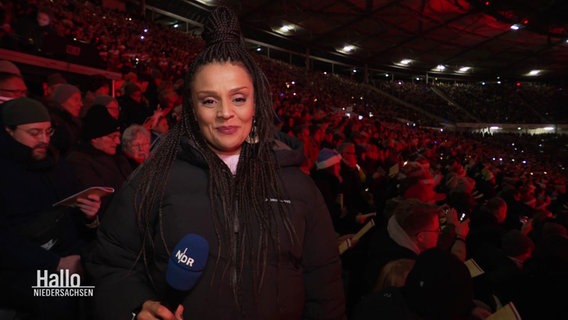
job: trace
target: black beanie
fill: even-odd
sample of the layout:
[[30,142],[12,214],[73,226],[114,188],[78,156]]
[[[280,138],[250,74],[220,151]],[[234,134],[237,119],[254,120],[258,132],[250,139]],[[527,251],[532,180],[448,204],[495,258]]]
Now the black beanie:
[[17,126],[23,124],[42,122],[47,122],[51,121],[49,113],[46,107],[40,102],[30,98],[22,97],[5,102],[2,106],[2,120],[5,126]]
[[88,141],[88,140],[105,136],[114,132],[120,131],[120,126],[118,121],[109,114],[105,106],[101,105],[93,105],[89,110],[85,116],[83,120],[83,138]]

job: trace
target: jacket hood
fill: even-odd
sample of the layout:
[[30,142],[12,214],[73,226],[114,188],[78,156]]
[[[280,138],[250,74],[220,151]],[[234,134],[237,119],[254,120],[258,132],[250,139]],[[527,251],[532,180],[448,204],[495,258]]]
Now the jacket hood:
[[284,133],[278,132],[275,137],[275,142],[274,149],[278,163],[282,167],[296,166],[300,166],[305,160],[304,149],[303,143],[299,140]]

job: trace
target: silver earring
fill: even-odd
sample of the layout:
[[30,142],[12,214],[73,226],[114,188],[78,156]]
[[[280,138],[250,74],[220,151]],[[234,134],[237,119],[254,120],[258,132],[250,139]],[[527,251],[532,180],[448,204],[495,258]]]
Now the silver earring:
[[253,124],[251,130],[249,134],[246,138],[245,141],[249,144],[257,144],[259,141],[260,140],[257,132],[256,121],[256,119],[253,119]]

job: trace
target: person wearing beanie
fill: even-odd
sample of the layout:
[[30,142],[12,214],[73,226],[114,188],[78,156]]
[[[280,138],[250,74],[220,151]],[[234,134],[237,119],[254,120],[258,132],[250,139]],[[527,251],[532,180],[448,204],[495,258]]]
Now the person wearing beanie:
[[74,117],[78,117],[80,112],[83,105],[81,97],[81,92],[78,87],[68,84],[60,84],[55,90],[53,96],[53,101],[56,106],[66,111]]
[[153,113],[149,106],[148,101],[144,98],[142,90],[135,82],[125,82],[122,88],[124,94],[117,98],[120,108],[120,118],[121,125],[124,129],[132,124],[143,124]]
[[37,100],[23,97],[11,100],[2,106],[3,130],[7,137],[2,140],[0,151],[0,240],[0,253],[2,260],[0,271],[0,308],[14,309],[23,318],[38,319],[47,315],[49,319],[77,319],[77,310],[76,299],[32,298],[30,285],[36,284],[37,270],[45,270],[51,273],[67,269],[72,277],[82,276],[81,258],[79,254],[86,245],[85,240],[94,238],[94,230],[100,205],[100,197],[95,195],[79,199],[74,207],[53,206],[55,203],[81,190],[79,185],[68,163],[51,148],[51,139],[54,131],[48,109]]
[[53,108],[49,109],[56,132],[53,138],[53,145],[60,151],[62,155],[66,155],[74,145],[78,144],[82,131],[82,124],[79,116],[83,105],[81,93],[78,87],[68,84],[59,84],[56,88],[53,94]]
[[[181,122],[162,138],[152,155],[133,174],[115,197],[102,220],[97,240],[86,267],[96,281],[97,291],[94,298],[94,319],[121,319],[127,317],[141,319],[284,319],[289,320],[314,319],[345,320],[345,301],[341,276],[341,265],[335,232],[324,200],[313,181],[299,168],[304,161],[303,144],[295,138],[279,132],[275,126],[272,94],[266,76],[246,47],[235,12],[226,7],[212,8],[202,33],[205,44],[203,51],[196,55],[187,69]],[[169,264],[171,253],[191,256],[194,268],[188,269],[181,264]],[[173,287],[184,295],[175,302],[163,300]],[[188,233],[192,239],[184,252]]]
[[[121,153],[117,153],[117,148],[120,144],[120,126],[118,121],[109,114],[105,106],[101,105],[93,105],[89,110],[83,120],[83,128],[81,140],[69,153],[67,158],[80,182],[83,187],[102,186],[111,187],[118,191],[123,183],[131,172],[131,168],[127,160]],[[106,197],[103,201],[103,210],[110,200],[110,197]]]

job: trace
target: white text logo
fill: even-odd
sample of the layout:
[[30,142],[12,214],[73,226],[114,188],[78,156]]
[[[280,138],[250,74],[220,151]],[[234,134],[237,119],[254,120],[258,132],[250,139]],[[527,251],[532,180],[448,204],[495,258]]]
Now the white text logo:
[[37,270],[36,279],[36,285],[32,287],[35,297],[81,297],[88,296],[92,297],[94,292],[94,286],[81,286],[81,278],[79,274],[72,274],[67,270],[60,270],[59,273],[51,273],[47,270]]

